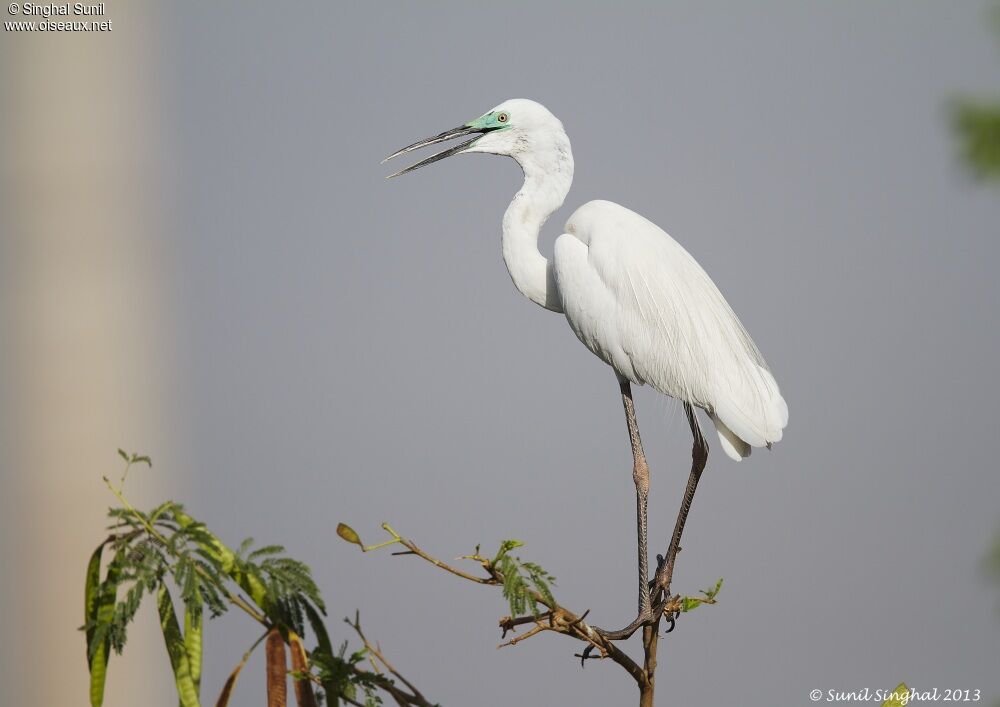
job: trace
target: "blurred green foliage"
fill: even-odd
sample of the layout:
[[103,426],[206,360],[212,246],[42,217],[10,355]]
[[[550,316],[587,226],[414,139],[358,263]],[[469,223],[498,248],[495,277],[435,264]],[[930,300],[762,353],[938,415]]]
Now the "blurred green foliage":
[[[984,560],[984,569],[987,576],[993,583],[1000,587],[1000,530],[998,530],[994,537],[992,545]],[[1000,609],[1000,602],[998,602],[998,609]]]
[[[955,100],[951,109],[952,126],[957,138],[962,159],[975,177],[983,181],[1000,181],[1000,98],[966,98]],[[1000,2],[992,8],[990,19],[995,32],[1000,41]]]
[[1000,101],[993,102],[980,99],[963,99],[955,103],[952,110],[952,123],[959,141],[961,157],[976,178],[985,181],[1000,181]]
[[[167,501],[146,513],[135,508],[126,500],[121,489],[133,464],[153,465],[148,457],[119,451],[126,467],[118,486],[104,480],[121,505],[109,510],[109,535],[97,546],[88,565],[85,582],[85,631],[90,675],[90,705],[102,706],[111,649],[120,654],[127,643],[127,630],[145,597],[154,597],[181,707],[200,707],[203,619],[206,612],[211,619],[236,606],[261,626],[265,633],[244,656],[225,685],[216,705],[227,705],[237,677],[250,654],[269,633],[277,632],[289,647],[300,652],[304,669],[294,676],[300,705],[318,702],[381,705],[380,691],[400,694],[390,676],[361,667],[368,649],[348,652],[346,641],[336,650],[324,624],[325,604],[306,564],[285,555],[283,546],[270,545],[254,548],[252,539],[247,539],[234,551],[174,501]],[[306,652],[302,640],[309,633],[316,645]],[[422,698],[405,704],[425,704]]]

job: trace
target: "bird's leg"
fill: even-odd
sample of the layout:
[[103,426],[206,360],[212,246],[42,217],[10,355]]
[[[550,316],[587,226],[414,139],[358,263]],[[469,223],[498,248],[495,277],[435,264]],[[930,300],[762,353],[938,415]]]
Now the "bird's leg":
[[647,516],[649,481],[649,470],[643,450],[636,417],[630,382],[623,377],[619,377],[619,382],[633,456],[633,478],[636,490],[638,548],[638,571],[639,579],[638,612],[637,618],[625,629],[611,632],[597,629],[606,639],[617,640],[627,638],[638,628],[654,620],[650,599],[650,586],[648,572],[647,527]]
[[[658,556],[657,570],[653,579],[640,595],[639,616],[629,626],[618,631],[605,631],[595,627],[598,633],[610,640],[628,639],[639,627],[653,623],[663,612],[670,599],[669,590],[677,554],[680,549],[680,541],[697,486],[707,462],[708,446],[702,432],[693,406],[685,401],[684,408],[693,436],[692,465],[684,495],[666,556]],[[639,480],[643,475],[639,473],[639,458],[645,464],[631,400],[630,390],[627,381],[621,384],[630,433],[633,439],[633,450],[636,462],[635,473],[638,499],[640,492]],[[645,535],[645,493],[643,493],[640,508],[640,579],[646,576]],[[648,491],[648,466],[644,471],[646,493]],[[673,629],[673,617],[669,616],[670,625],[668,632]],[[651,607],[651,601],[656,601],[655,606]]]
[[662,606],[670,599],[669,592],[677,554],[680,550],[680,541],[699,481],[707,462],[709,447],[703,435],[693,406],[685,401],[684,408],[693,435],[692,466],[670,543],[665,557],[658,556],[658,564],[651,590],[658,601],[656,614],[662,613]]
[[649,469],[645,458],[636,418],[630,383],[627,379],[621,379],[620,384],[623,403],[633,456],[633,478],[636,490],[637,520],[638,570],[639,577],[638,610],[640,618],[651,615],[649,591],[648,560],[648,531],[647,527],[648,513]]

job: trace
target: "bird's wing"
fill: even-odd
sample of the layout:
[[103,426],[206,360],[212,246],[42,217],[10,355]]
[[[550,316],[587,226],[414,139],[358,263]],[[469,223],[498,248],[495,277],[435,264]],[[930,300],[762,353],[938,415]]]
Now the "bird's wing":
[[710,277],[686,250],[654,224],[634,212],[612,203],[600,201],[586,203],[567,221],[567,233],[556,241],[555,272],[567,319],[581,341],[624,376],[638,383],[646,383],[663,393],[705,408],[715,418],[724,445],[731,456],[741,455],[738,440],[758,447],[780,440],[782,429],[787,423],[787,408],[760,352]]

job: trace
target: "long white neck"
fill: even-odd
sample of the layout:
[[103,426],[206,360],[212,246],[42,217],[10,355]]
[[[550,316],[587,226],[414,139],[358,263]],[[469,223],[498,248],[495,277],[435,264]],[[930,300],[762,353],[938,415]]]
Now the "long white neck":
[[505,263],[514,284],[523,295],[540,306],[555,312],[563,312],[561,299],[555,281],[552,263],[537,249],[540,229],[550,215],[562,205],[572,183],[574,165],[569,140],[561,130],[543,144],[525,153],[514,156],[524,171],[525,182],[508,207],[503,218],[502,252]]

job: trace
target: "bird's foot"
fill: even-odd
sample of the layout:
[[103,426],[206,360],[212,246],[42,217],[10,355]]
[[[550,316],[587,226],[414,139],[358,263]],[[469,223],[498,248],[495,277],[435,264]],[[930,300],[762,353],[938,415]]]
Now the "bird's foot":
[[647,607],[645,610],[640,612],[635,619],[627,627],[614,631],[608,631],[595,626],[594,630],[605,639],[614,641],[627,639],[633,635],[639,628],[652,624],[655,616],[651,608]]
[[665,617],[667,621],[666,633],[670,632],[675,628],[676,612],[665,610],[670,601],[668,596],[652,606],[648,605],[641,610],[634,621],[624,628],[616,631],[609,631],[594,626],[594,630],[605,639],[615,641],[629,639],[638,629],[655,624],[661,617]]
[[[668,623],[664,633],[673,632],[678,612],[671,610],[667,612],[666,607],[670,602],[670,598],[665,598],[647,611],[641,611],[635,620],[625,628],[617,631],[609,631],[593,627],[596,632],[605,639],[609,641],[625,640],[632,636],[639,628],[655,624],[657,618],[663,615]],[[585,661],[591,658],[596,645],[592,642],[579,654],[575,655],[581,659],[581,667],[585,666]]]

